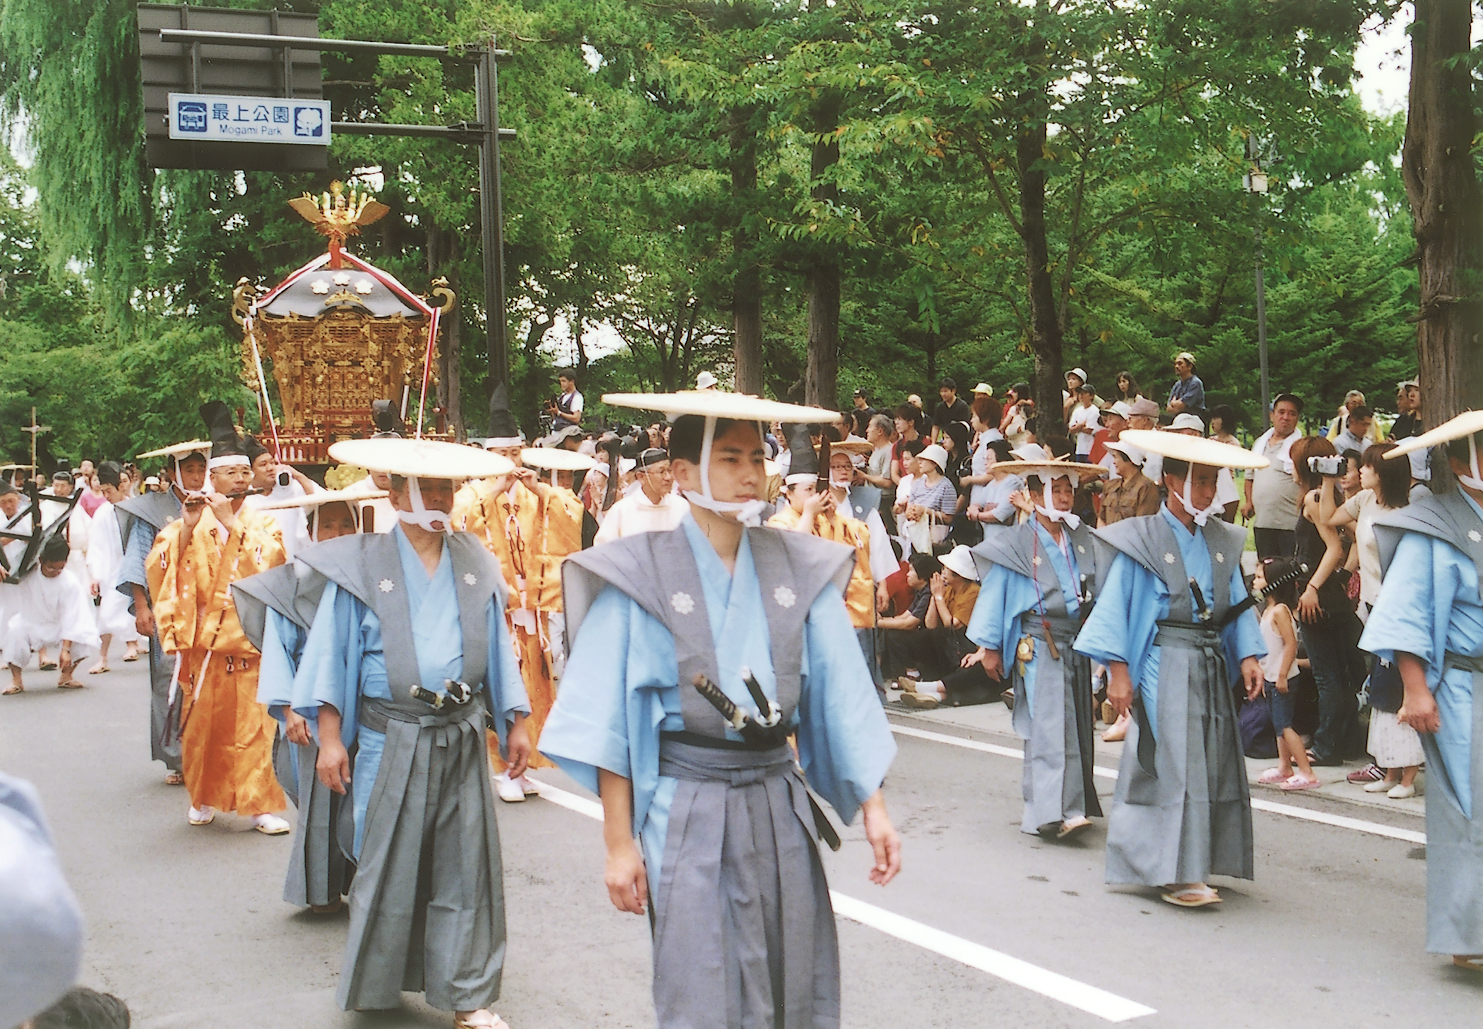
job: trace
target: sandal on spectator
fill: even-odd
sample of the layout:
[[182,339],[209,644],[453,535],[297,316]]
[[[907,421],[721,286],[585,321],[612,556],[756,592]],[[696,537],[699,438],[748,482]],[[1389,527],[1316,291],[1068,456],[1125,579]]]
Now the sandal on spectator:
[[1291,777],[1291,773],[1283,774],[1280,769],[1274,767],[1263,772],[1256,781],[1260,784],[1269,785],[1276,785],[1281,783]]
[[1320,788],[1323,783],[1316,777],[1309,779],[1299,774],[1295,774],[1278,785],[1282,791],[1296,791]]

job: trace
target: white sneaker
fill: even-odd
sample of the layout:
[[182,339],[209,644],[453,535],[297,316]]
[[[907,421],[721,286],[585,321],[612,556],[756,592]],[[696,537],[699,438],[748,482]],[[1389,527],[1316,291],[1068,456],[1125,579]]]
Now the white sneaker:
[[275,814],[261,814],[252,817],[251,821],[254,828],[263,834],[273,836],[287,834],[292,830],[289,822]]
[[501,773],[493,777],[493,781],[497,795],[503,801],[509,803],[523,802],[526,797],[526,791],[522,786],[520,781],[513,780],[505,773]]
[[1363,791],[1367,793],[1376,793],[1387,792],[1399,784],[1394,781],[1382,779],[1369,782],[1363,786]]
[[214,819],[216,813],[215,809],[209,806],[203,806],[199,809],[192,806],[188,812],[188,820],[191,825],[200,826],[210,824]]
[[1418,792],[1414,784],[1409,786],[1397,784],[1387,792],[1387,796],[1391,799],[1408,799],[1416,796]]

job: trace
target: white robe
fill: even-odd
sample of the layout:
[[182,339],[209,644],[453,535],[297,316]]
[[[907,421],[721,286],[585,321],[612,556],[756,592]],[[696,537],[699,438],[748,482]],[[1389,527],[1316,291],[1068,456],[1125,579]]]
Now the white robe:
[[640,487],[616,503],[608,510],[594,541],[596,545],[644,532],[667,531],[677,527],[690,508],[688,503],[673,493],[663,496],[658,504],[653,503]]
[[129,599],[115,588],[123,558],[123,546],[114,505],[106,501],[94,511],[86,559],[87,566],[91,582],[97,584],[100,590],[101,602],[97,609],[97,622],[99,635],[111,635],[125,644],[142,639],[135,629],[135,618],[129,611]]
[[25,577],[15,588],[10,607],[12,613],[3,635],[4,663],[26,667],[37,648],[57,646],[65,641],[71,643],[73,661],[98,649],[100,641],[90,604],[80,583],[67,568],[54,578],[47,578],[37,569]]

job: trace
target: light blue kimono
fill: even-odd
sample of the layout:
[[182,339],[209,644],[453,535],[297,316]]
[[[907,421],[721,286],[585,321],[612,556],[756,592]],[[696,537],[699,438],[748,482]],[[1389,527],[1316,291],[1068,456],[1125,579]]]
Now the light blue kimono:
[[[541,751],[588,789],[597,792],[599,767],[633,781],[634,831],[640,835],[650,883],[659,883],[671,806],[679,780],[658,774],[661,732],[683,731],[675,643],[668,629],[617,588],[609,586],[593,602],[576,635],[556,703],[542,731]],[[837,587],[826,585],[807,612],[797,724],[799,753],[808,783],[849,823],[860,805],[878,789],[897,750]],[[720,688],[745,709],[754,707],[743,683],[742,669],[750,669],[769,698],[777,697],[766,616],[749,545],[744,537],[731,575],[694,521],[688,514],[681,524],[698,566],[716,652]]]
[[[292,702],[294,710],[309,720],[318,743],[317,719],[320,705],[329,705],[341,713],[343,741],[355,741],[358,747],[354,771],[355,857],[359,857],[365,826],[365,817],[383,753],[385,735],[358,724],[358,704],[361,696],[390,700],[379,619],[365,604],[332,581],[325,586],[294,680]],[[408,591],[414,641],[423,684],[439,693],[447,692],[441,684],[462,675],[463,647],[450,551],[445,547],[435,574],[431,577],[399,527],[393,530]],[[490,684],[492,707],[501,730],[516,712],[528,714],[530,709],[503,614],[490,598],[485,615],[488,625],[487,680]]]
[[[1021,626],[1027,613],[1039,611],[1042,606],[1036,581],[995,563],[984,577],[967,629],[968,638],[979,646],[1000,652],[1006,674],[1015,658],[1017,642],[1025,635]],[[1064,552],[1047,530],[1037,520],[1034,525],[1043,558],[1052,561],[1058,579],[1067,615],[1075,617],[1080,611],[1079,585],[1080,572],[1074,551],[1069,545]],[[1034,697],[1035,669],[1041,653],[1037,646],[1036,654],[1026,665],[1024,680],[1027,699],[1033,704]]]
[[[1411,531],[1401,538],[1384,579],[1382,589],[1360,641],[1361,649],[1394,664],[1396,652],[1410,653],[1426,664],[1427,682],[1439,708],[1440,726],[1434,740],[1465,817],[1472,818],[1472,769],[1473,676],[1461,667],[1444,670],[1442,658],[1448,652],[1471,657],[1483,656],[1483,607],[1479,600],[1479,574],[1473,562],[1457,548],[1437,538]],[[1483,511],[1467,494],[1461,494],[1482,519]]]
[[[1169,618],[1170,594],[1163,580],[1126,554],[1118,552],[1098,593],[1098,601],[1077,638],[1075,650],[1099,663],[1126,662],[1132,683],[1146,710],[1150,727],[1158,726],[1157,710],[1160,650],[1153,642],[1158,630],[1157,622]],[[1208,604],[1214,604],[1214,567],[1202,533],[1187,531],[1165,506],[1158,512],[1172,527],[1188,577],[1195,578]],[[1233,675],[1245,657],[1262,657],[1266,652],[1255,610],[1248,609],[1221,631],[1227,667]],[[1229,570],[1229,594],[1232,604],[1248,595],[1239,563]]]

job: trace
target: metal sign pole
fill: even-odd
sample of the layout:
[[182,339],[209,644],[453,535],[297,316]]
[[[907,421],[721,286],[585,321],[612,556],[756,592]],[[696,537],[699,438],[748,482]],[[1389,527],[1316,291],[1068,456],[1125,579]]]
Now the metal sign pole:
[[505,272],[503,258],[502,198],[501,194],[496,51],[495,41],[492,37],[481,51],[475,70],[478,118],[482,128],[480,147],[480,202],[489,386],[492,390],[502,383],[508,383],[509,371],[505,309]]

